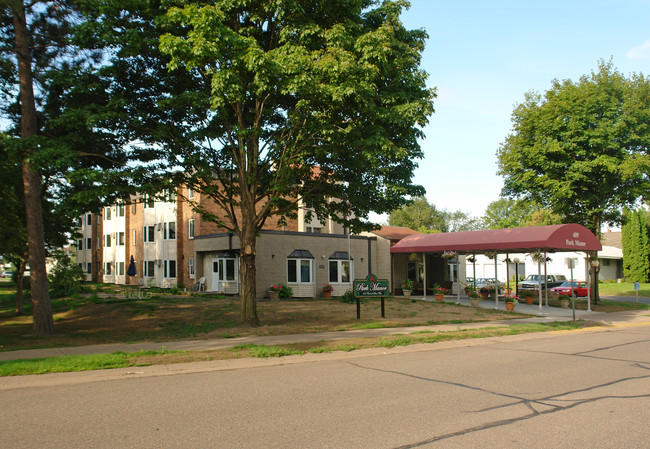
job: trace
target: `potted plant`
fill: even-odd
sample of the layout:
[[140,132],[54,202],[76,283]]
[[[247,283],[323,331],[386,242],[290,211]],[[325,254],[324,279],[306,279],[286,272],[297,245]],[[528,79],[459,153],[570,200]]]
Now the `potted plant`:
[[519,298],[515,295],[505,295],[504,297],[505,307],[507,311],[511,311],[514,310],[515,305],[519,303],[518,302]]
[[279,295],[283,288],[282,284],[271,284],[269,291],[270,298],[273,300],[277,300],[279,299]]
[[443,287],[438,285],[434,285],[434,296],[437,302],[442,302],[444,298],[444,295],[449,291]]
[[412,280],[409,279],[405,279],[401,281],[401,286],[403,294],[405,298],[409,298],[412,292],[414,284]]
[[525,290],[523,294],[526,304],[531,305],[534,303],[534,298],[536,295],[536,291],[534,290]]
[[479,301],[479,295],[474,289],[470,287],[469,290],[468,295],[472,307],[478,307]]
[[333,288],[330,284],[326,283],[325,283],[322,289],[324,298],[329,299],[331,298],[331,293],[332,295]]
[[487,288],[483,287],[479,290],[479,294],[480,293],[482,299],[487,301],[489,292]]

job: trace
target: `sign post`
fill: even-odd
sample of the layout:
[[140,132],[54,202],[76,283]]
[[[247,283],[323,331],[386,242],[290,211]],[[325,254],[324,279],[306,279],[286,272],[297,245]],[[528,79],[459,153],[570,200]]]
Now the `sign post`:
[[640,289],[640,284],[639,282],[635,282],[634,284],[634,288],[636,297],[636,301],[638,304],[638,297]]
[[374,274],[370,274],[364,279],[354,279],[354,294],[356,299],[357,311],[357,319],[360,320],[360,297],[381,297],[381,314],[382,318],[385,318],[385,298],[388,294],[389,284],[388,280],[382,279],[377,279]]

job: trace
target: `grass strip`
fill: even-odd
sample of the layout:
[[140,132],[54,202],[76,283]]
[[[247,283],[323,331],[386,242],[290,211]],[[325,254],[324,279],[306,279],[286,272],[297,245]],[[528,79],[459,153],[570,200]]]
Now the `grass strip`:
[[0,361],[0,376],[8,376],[94,370],[176,363],[237,358],[260,358],[279,357],[309,353],[327,353],[337,351],[349,352],[360,349],[385,347],[390,348],[415,344],[467,339],[495,337],[509,335],[579,329],[588,326],[584,320],[574,322],[557,322],[529,324],[438,332],[434,331],[420,331],[407,335],[363,338],[347,342],[325,342],[301,343],[273,346],[252,344],[240,345],[227,349],[203,351],[168,351],[164,348],[160,351],[143,351],[132,353],[117,352],[109,354],[99,354],[53,357],[38,359],[27,359]]
[[164,349],[160,351],[141,351],[132,353],[118,352],[107,354],[74,355],[51,357],[36,359],[20,359],[4,361],[0,361],[0,377],[7,376],[70,372],[76,372],[107,369],[113,369],[134,366],[146,366],[150,363],[138,363],[137,359],[144,356],[153,357],[181,351],[167,351]]

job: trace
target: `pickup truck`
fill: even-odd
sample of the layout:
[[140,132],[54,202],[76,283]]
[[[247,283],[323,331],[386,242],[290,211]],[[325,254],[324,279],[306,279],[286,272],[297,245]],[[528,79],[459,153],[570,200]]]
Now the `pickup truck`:
[[544,275],[531,274],[527,276],[524,280],[518,283],[518,289],[542,289],[555,287],[560,285],[566,281],[566,276],[562,275],[546,275],[546,280]]

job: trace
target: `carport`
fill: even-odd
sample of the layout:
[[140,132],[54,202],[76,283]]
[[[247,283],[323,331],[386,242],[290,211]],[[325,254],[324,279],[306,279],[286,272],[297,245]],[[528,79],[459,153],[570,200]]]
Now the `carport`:
[[[563,251],[584,252],[588,257],[588,252],[602,250],[602,244],[594,234],[583,226],[578,224],[564,224],[557,225],[448,233],[428,234],[420,234],[407,236],[391,247],[390,253],[446,253],[453,252],[459,255],[489,254],[495,258],[495,279],[497,279],[497,255],[513,253],[537,253],[544,254],[544,274],[546,274],[546,253]],[[542,313],[542,289],[539,288],[539,308]],[[538,272],[541,276],[541,260],[538,258]],[[499,294],[496,288],[496,305],[498,306]],[[460,283],[457,290],[458,302],[460,299]],[[425,271],[425,284],[424,295],[426,300],[426,268]],[[457,265],[461,259],[457,257]]]

